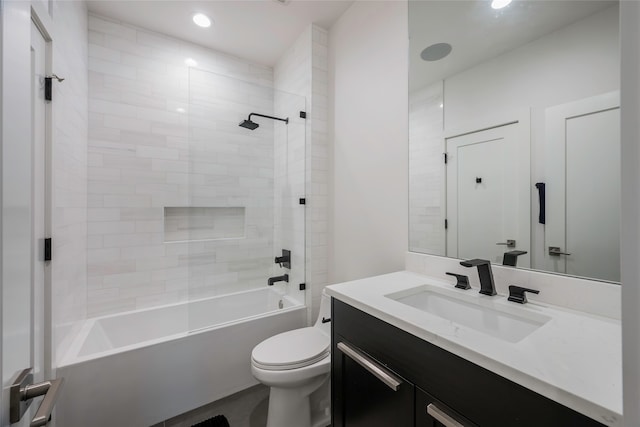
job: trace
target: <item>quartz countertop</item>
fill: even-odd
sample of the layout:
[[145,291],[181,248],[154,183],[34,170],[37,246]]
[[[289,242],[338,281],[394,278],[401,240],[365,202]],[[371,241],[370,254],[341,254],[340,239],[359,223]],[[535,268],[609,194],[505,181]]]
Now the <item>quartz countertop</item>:
[[[508,302],[505,295],[488,296],[480,295],[478,289],[464,290],[456,289],[451,282],[406,271],[393,273],[329,286],[325,289],[329,295],[392,325],[583,414],[608,426],[622,426],[622,357],[620,321],[536,302],[534,296],[529,296],[529,303],[522,305]],[[388,297],[421,286],[433,290],[476,302],[483,306],[527,316],[543,316],[551,318],[545,324],[518,342],[510,342],[459,324],[402,303]]]

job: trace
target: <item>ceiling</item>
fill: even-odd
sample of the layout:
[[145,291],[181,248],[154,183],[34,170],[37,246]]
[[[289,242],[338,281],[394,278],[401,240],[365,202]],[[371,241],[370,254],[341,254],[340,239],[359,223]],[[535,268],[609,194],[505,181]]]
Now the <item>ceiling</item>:
[[[88,0],[88,7],[90,12],[201,45],[219,51],[231,54],[264,65],[273,66],[309,24],[314,23],[326,29],[330,28],[349,7],[354,0],[286,0],[284,4],[276,0],[207,0],[201,1],[179,0]],[[210,28],[200,28],[193,24],[192,15],[197,12],[205,13],[214,21]]]
[[[410,62],[410,91],[415,90],[455,74],[561,28],[611,6],[616,5],[617,1],[574,0],[554,1],[534,0],[515,0],[504,9],[497,10],[491,9],[489,0],[448,1],[412,0],[409,4]],[[450,55],[440,61],[428,62],[421,59],[420,54],[424,48],[433,44],[443,42],[451,44],[453,49]]]

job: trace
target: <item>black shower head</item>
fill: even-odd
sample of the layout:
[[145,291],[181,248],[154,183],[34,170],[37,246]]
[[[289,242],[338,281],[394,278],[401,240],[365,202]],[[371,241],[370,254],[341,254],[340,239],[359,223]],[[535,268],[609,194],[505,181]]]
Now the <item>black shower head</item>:
[[248,119],[240,123],[239,126],[242,127],[246,128],[250,130],[254,130],[259,127],[259,124],[252,121],[251,117],[255,115],[256,116],[270,119],[275,120],[282,121],[288,124],[289,119],[288,118],[280,118],[272,116],[260,114],[258,113],[253,113],[249,114]]
[[250,120],[245,120],[238,125],[241,127],[246,128],[250,130],[254,130],[259,127],[259,124],[254,122]]

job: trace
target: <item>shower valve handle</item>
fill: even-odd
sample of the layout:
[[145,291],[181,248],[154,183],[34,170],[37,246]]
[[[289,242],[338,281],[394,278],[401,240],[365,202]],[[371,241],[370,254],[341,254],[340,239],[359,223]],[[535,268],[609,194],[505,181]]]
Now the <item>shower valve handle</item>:
[[274,262],[282,267],[286,268],[291,269],[291,251],[289,250],[283,249],[282,252],[282,256],[276,257]]

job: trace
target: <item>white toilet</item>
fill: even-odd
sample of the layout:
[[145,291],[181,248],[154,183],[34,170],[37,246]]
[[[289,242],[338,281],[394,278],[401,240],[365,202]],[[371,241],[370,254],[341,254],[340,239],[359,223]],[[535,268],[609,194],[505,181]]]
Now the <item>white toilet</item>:
[[270,387],[267,427],[323,427],[328,425],[330,420],[329,400],[330,346],[330,298],[323,291],[319,315],[314,326],[288,331],[269,338],[259,344],[253,349],[251,368],[253,376],[262,383]]

